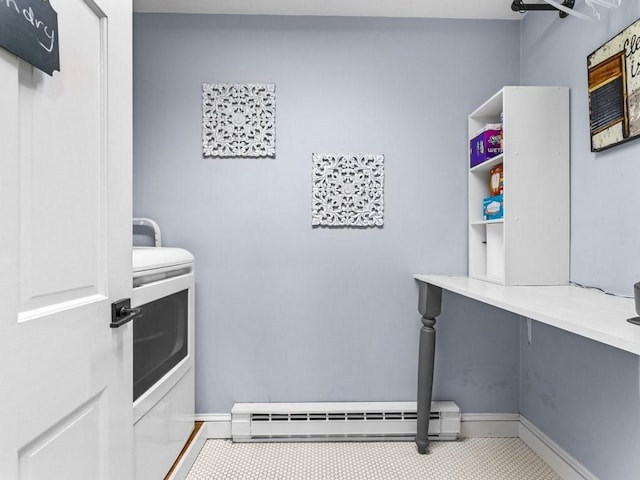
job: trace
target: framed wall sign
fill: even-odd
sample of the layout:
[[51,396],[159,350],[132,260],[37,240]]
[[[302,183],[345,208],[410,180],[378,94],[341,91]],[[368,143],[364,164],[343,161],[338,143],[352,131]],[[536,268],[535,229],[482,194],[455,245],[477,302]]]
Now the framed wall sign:
[[591,147],[591,151],[597,152],[638,137],[640,133],[640,19],[600,47],[587,57]]
[[0,46],[51,76],[55,70],[60,71],[57,14],[53,9],[48,0],[0,0]]

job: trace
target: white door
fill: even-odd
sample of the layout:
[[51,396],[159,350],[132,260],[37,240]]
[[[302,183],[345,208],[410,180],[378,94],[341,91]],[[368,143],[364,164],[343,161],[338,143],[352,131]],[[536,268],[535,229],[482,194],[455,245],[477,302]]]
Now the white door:
[[[58,14],[60,70],[51,77],[0,48],[0,479],[128,480],[132,478],[131,326],[109,329],[111,302],[130,295],[132,111],[131,90],[131,2],[124,0],[49,0]],[[25,4],[24,0],[0,1],[2,9]]]

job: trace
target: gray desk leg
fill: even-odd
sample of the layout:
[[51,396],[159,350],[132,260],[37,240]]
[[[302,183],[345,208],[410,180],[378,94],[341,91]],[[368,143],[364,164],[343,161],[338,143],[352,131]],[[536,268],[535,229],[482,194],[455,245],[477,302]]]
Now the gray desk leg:
[[429,421],[432,397],[433,376],[435,349],[435,329],[436,317],[441,313],[441,305],[442,289],[436,286],[419,282],[419,301],[418,310],[422,317],[422,326],[420,330],[418,376],[417,409],[417,428],[416,443],[419,454],[427,453],[429,441],[428,436]]

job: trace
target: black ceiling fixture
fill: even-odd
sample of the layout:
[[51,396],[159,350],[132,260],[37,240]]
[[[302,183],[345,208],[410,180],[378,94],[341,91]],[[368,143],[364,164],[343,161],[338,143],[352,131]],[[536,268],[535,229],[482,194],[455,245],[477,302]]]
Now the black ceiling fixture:
[[[560,18],[564,18],[569,15],[565,12],[561,11],[549,4],[545,3],[539,3],[533,4],[529,3],[525,4],[522,0],[513,0],[511,7],[512,10],[517,12],[524,13],[528,11],[558,11]],[[576,0],[563,0],[562,4],[565,8],[573,9]]]

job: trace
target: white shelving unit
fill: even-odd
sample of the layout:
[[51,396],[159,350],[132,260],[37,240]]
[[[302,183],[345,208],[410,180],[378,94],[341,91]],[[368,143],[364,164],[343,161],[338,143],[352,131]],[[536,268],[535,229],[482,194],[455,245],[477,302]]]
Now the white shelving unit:
[[[565,87],[505,87],[468,116],[469,141],[488,123],[498,123],[503,112],[503,154],[469,169],[469,277],[507,285],[563,285],[569,282],[569,229],[570,223],[569,200],[569,157],[569,89]],[[489,170],[503,163],[504,189],[504,219],[483,221],[482,200],[489,196]]]

